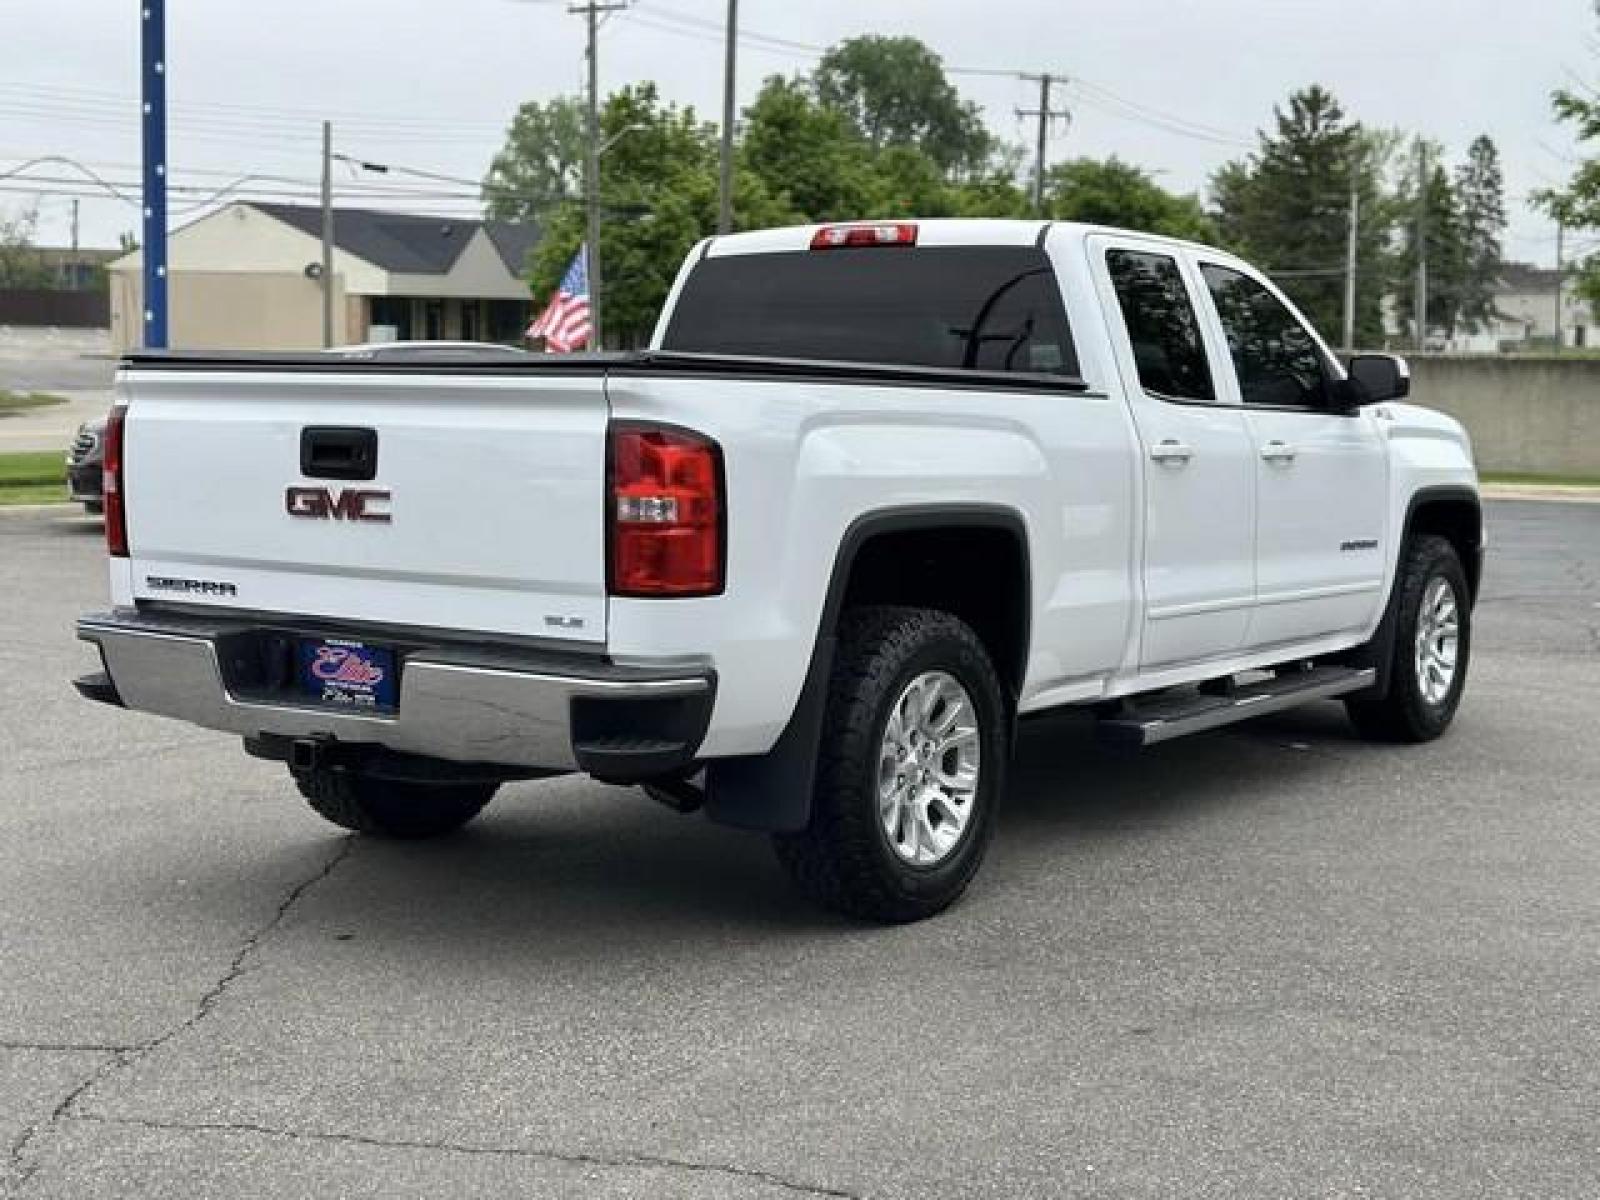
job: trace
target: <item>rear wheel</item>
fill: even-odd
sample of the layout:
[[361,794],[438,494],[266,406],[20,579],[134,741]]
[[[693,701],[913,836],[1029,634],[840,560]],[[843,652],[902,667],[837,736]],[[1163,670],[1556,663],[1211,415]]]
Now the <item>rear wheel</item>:
[[871,920],[902,923],[934,915],[958,898],[976,873],[994,829],[1008,750],[1007,710],[999,680],[982,642],[966,624],[943,612],[899,607],[873,607],[850,610],[843,617],[828,699],[810,824],[803,832],[775,837],[777,857],[803,892],[826,907]]
[[384,780],[345,769],[330,768],[292,773],[297,786],[314,811],[337,826],[360,833],[399,839],[424,839],[450,833],[472,820],[489,803],[498,787],[495,783],[442,785]]
[[1354,724],[1365,737],[1384,741],[1423,742],[1439,737],[1451,723],[1465,686],[1471,646],[1470,593],[1464,570],[1452,544],[1441,536],[1425,535],[1409,539],[1402,552],[1393,597],[1394,636],[1385,695],[1359,694],[1346,699],[1346,708]]

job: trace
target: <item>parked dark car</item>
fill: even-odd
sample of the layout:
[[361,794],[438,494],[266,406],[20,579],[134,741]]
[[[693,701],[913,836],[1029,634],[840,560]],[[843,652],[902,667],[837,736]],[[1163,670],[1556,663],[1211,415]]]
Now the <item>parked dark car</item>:
[[87,513],[100,514],[103,510],[103,442],[107,422],[104,417],[80,426],[68,450],[66,462],[70,499],[83,504]]

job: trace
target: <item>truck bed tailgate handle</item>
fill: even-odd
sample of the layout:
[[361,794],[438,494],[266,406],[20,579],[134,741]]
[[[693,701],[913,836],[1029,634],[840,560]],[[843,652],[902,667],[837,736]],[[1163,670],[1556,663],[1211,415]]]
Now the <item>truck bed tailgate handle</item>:
[[302,475],[311,478],[342,480],[372,480],[376,477],[378,441],[375,429],[360,427],[310,426],[302,429],[300,444],[300,470]]

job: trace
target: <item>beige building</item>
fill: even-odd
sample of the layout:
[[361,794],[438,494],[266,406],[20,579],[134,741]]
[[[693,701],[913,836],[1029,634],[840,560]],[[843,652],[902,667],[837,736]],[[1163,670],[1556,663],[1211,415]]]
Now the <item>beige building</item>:
[[[531,226],[342,208],[334,210],[334,344],[400,340],[449,339],[518,342],[530,318],[531,300],[524,278],[524,263],[537,238]],[[308,349],[322,346],[321,211],[315,207],[238,201],[172,232],[169,239],[169,343],[177,349]],[[139,345],[142,323],[142,255],[136,251],[110,262],[112,344],[118,353]]]

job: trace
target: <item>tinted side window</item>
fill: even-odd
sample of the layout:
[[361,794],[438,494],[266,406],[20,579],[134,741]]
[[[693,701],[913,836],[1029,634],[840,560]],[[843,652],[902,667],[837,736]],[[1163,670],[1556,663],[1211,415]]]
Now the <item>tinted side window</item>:
[[1307,330],[1280,300],[1258,282],[1237,271],[1215,265],[1204,265],[1201,270],[1226,333],[1244,404],[1317,409],[1325,405],[1327,370],[1323,355]]
[[1130,339],[1141,385],[1148,392],[1171,398],[1204,401],[1215,400],[1211,375],[1195,311],[1176,261],[1167,255],[1115,249],[1107,252],[1107,264]]
[[852,248],[707,258],[694,268],[675,307],[662,348],[676,351],[1076,375],[1078,362],[1056,276],[1044,251],[1031,247],[973,246],[969,247]]

